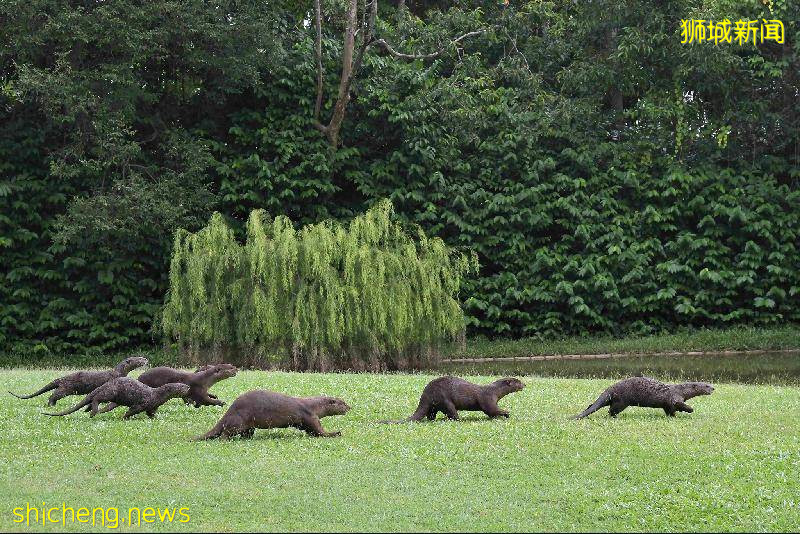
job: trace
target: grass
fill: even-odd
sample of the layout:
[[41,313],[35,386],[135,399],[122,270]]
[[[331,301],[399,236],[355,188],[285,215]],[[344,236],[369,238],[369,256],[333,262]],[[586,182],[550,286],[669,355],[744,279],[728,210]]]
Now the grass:
[[569,337],[559,340],[542,340],[535,338],[515,339],[489,339],[477,337],[468,339],[465,349],[450,349],[445,357],[452,358],[493,358],[564,354],[643,353],[678,351],[713,351],[736,350],[776,350],[800,348],[800,328],[792,325],[777,327],[737,327],[726,329],[706,329],[639,337],[631,336],[620,338],[607,336],[595,337]]
[[[322,419],[326,430],[342,430],[342,438],[314,440],[295,430],[257,430],[255,439],[193,443],[189,439],[211,428],[225,408],[187,408],[176,399],[161,408],[156,419],[138,418],[125,422],[117,411],[90,419],[82,412],[61,419],[40,416],[45,396],[25,401],[5,395],[0,407],[0,531],[27,529],[13,522],[12,508],[26,504],[117,507],[124,517],[129,507],[188,507],[189,523],[143,525],[136,530],[454,531],[515,531],[522,530],[633,531],[650,530],[795,531],[800,523],[800,387],[717,384],[714,395],[691,400],[696,412],[669,419],[657,410],[630,408],[613,421],[603,411],[582,422],[567,419],[593,401],[609,380],[524,378],[527,388],[502,400],[500,406],[511,411],[510,420],[486,420],[482,414],[462,412],[464,421],[393,425],[376,424],[377,420],[410,415],[430,375],[307,374],[248,371],[216,385],[213,391],[228,402],[244,391],[263,387],[295,395],[329,394],[342,397],[354,408],[347,415]],[[64,371],[17,369],[3,372],[3,388],[25,393],[36,389]],[[90,525],[66,525],[69,530],[101,530]],[[58,403],[60,409],[80,400],[72,396]],[[44,530],[64,530],[64,526],[46,524]],[[475,377],[476,382],[487,383],[491,377]]]

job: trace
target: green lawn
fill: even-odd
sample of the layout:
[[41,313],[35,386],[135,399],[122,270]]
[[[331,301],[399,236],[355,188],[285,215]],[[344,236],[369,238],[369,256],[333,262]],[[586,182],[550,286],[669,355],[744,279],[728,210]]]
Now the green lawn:
[[[210,429],[225,408],[186,408],[178,399],[168,402],[153,421],[140,417],[123,423],[120,410],[91,419],[83,412],[59,419],[40,416],[47,396],[24,401],[4,394],[0,410],[0,531],[27,529],[13,522],[12,509],[28,502],[40,506],[117,507],[124,517],[129,507],[187,507],[190,522],[143,525],[136,530],[470,530],[677,530],[796,531],[800,523],[800,388],[717,384],[714,395],[691,400],[696,412],[667,419],[661,411],[630,408],[614,421],[602,411],[581,422],[567,419],[587,406],[610,381],[526,378],[527,389],[503,399],[499,405],[511,411],[512,419],[489,421],[481,414],[462,413],[464,421],[393,425],[375,424],[376,420],[410,415],[430,375],[298,374],[248,371],[217,385],[212,391],[228,402],[247,389],[266,388],[294,395],[328,394],[342,397],[354,408],[347,415],[322,419],[326,430],[342,430],[342,438],[314,439],[294,430],[256,431],[255,439],[193,443],[189,439]],[[30,393],[64,371],[3,370],[2,389]],[[62,409],[80,400],[72,396],[58,403]],[[62,524],[47,524],[44,530],[64,530]],[[66,525],[71,530],[92,530],[91,526]],[[486,383],[491,377],[475,377],[475,382]]]

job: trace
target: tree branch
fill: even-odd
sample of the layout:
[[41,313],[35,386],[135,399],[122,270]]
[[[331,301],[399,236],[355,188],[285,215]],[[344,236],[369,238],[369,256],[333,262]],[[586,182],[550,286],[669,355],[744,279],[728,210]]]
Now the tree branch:
[[480,30],[472,31],[458,37],[436,51],[428,54],[406,54],[397,51],[383,39],[374,40],[371,44],[378,45],[393,56],[402,59],[428,59],[437,57],[445,51],[449,46],[457,44],[464,39],[488,32],[486,28]]
[[528,61],[525,55],[518,49],[517,45],[516,38],[512,37],[504,28],[503,32],[511,44],[513,50],[517,55],[521,57],[525,65],[526,70],[532,74]]
[[355,46],[355,34],[358,21],[357,16],[358,0],[350,0],[348,5],[342,57],[342,71],[337,98],[329,125],[327,127],[325,133],[330,143],[334,148],[338,146],[338,136],[344,117],[349,99],[349,89],[353,72],[353,54]]
[[353,77],[358,72],[361,66],[366,49],[374,42],[374,31],[375,21],[377,17],[377,0],[370,1],[371,7],[368,15],[366,15],[367,11],[367,5],[366,0],[364,0],[364,9],[365,15],[362,22],[364,33],[363,40],[355,59],[353,71]]

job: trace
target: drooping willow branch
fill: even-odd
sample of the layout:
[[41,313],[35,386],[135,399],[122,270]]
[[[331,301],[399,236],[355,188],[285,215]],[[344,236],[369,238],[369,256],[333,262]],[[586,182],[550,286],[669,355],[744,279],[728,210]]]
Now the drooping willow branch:
[[214,214],[207,227],[195,233],[181,231],[176,235],[170,269],[170,287],[162,316],[162,331],[192,353],[215,345],[273,355],[283,355],[298,369],[347,368],[359,363],[365,368],[400,368],[399,359],[425,360],[436,345],[463,332],[465,321],[456,296],[466,275],[477,270],[477,257],[452,251],[438,238],[427,238],[419,227],[409,233],[394,217],[391,202],[383,201],[345,225],[331,220],[297,229],[288,218],[280,216],[271,220],[261,209],[252,212],[248,221],[246,243],[240,244],[220,214]]

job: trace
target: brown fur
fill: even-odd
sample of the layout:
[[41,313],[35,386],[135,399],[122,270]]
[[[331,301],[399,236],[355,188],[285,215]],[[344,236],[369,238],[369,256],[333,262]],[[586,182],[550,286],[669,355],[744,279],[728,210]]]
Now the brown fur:
[[[182,397],[188,394],[190,386],[180,383],[170,383],[154,389],[132,378],[122,377],[112,380],[102,385],[87,395],[79,404],[68,410],[58,413],[44,413],[44,415],[55,416],[64,416],[75,412],[86,406],[91,418],[99,412],[99,404],[106,402],[113,403],[115,407],[121,405],[128,406],[129,410],[124,414],[123,419],[127,419],[138,413],[146,412],[149,417],[153,418],[158,407],[173,397]],[[104,408],[103,412],[110,411]]]
[[701,395],[709,395],[715,390],[710,384],[698,382],[688,382],[680,384],[666,384],[650,378],[638,376],[625,379],[614,384],[605,390],[596,401],[581,413],[573,418],[577,419],[584,418],[605,406],[610,406],[609,415],[614,417],[628,407],[633,406],[656,408],[663,409],[668,416],[674,417],[677,411],[681,411],[689,413],[693,412],[693,408],[684,402],[689,399]]
[[236,399],[216,425],[209,432],[195,439],[204,440],[217,438],[226,439],[238,435],[247,438],[252,438],[255,429],[285,428],[292,427],[302,430],[312,436],[323,437],[339,436],[341,432],[327,432],[321,427],[320,418],[333,415],[343,415],[351,409],[343,400],[330,397],[316,397],[302,398],[289,396],[264,390],[255,390],[243,394]]
[[190,394],[184,398],[187,404],[193,403],[197,408],[207,405],[225,406],[224,402],[208,392],[209,388],[219,381],[235,376],[238,370],[234,365],[224,363],[204,366],[193,373],[166,367],[158,367],[147,371],[138,377],[139,381],[151,387],[157,387],[169,383],[184,383],[190,386]]
[[458,410],[473,411],[482,411],[491,418],[500,417],[509,417],[509,412],[499,409],[497,404],[498,400],[511,393],[521,391],[525,385],[517,378],[506,378],[498,380],[488,385],[476,385],[460,378],[449,376],[445,376],[433,380],[424,388],[416,411],[407,419],[400,421],[382,421],[386,423],[416,422],[425,419],[434,420],[439,412],[443,413],[450,419],[455,420],[459,418]]
[[48,401],[48,406],[53,406],[62,398],[73,395],[87,394],[109,381],[126,375],[135,368],[148,365],[148,359],[140,356],[126,358],[111,370],[101,371],[81,371],[69,374],[54,380],[36,392],[29,395],[21,396],[9,391],[13,395],[18,398],[27,399],[34,397],[51,390],[55,389]]

